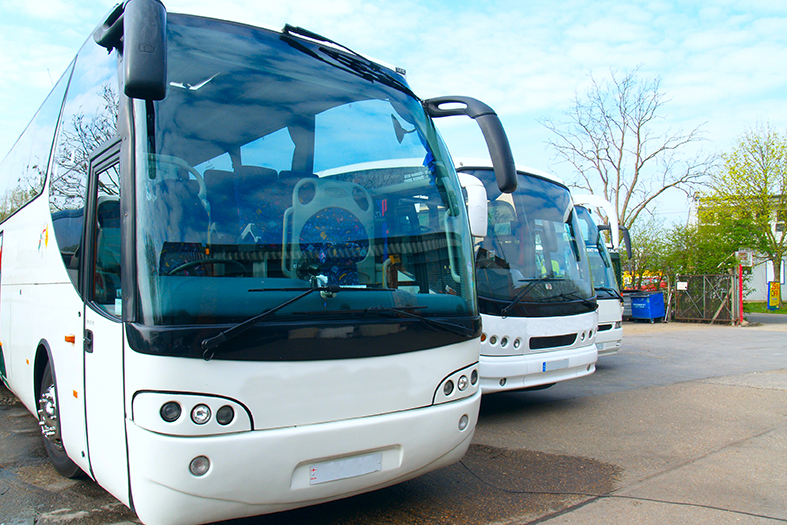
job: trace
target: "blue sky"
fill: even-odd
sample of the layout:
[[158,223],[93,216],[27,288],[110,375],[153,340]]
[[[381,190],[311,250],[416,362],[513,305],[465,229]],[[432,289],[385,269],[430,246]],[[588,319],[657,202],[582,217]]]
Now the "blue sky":
[[[422,98],[444,95],[470,95],[485,101],[497,111],[506,127],[517,163],[551,171],[569,183],[575,176],[568,165],[554,162],[554,153],[544,144],[550,133],[538,122],[544,119],[560,120],[576,92],[583,93],[592,74],[597,79],[609,78],[610,69],[621,73],[639,66],[641,79],[659,78],[667,99],[657,131],[703,129],[705,141],[695,146],[709,153],[729,150],[740,133],[764,121],[783,133],[787,127],[787,3],[769,0],[681,2],[677,1],[535,1],[507,0],[480,2],[451,1],[313,0],[263,1],[163,0],[169,10],[231,19],[277,29],[288,23],[305,27],[385,62],[405,68],[414,91]],[[114,2],[75,0],[44,0],[33,2],[0,0],[0,151],[0,158],[10,149],[74,54]],[[455,157],[486,157],[485,142],[470,119],[443,119],[437,123]],[[654,211],[670,222],[684,222],[687,214],[687,200],[677,191],[660,200]]]

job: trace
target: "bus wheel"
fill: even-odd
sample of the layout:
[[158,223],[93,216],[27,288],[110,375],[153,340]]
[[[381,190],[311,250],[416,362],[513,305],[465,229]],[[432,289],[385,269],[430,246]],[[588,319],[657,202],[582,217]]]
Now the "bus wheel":
[[50,362],[46,366],[42,377],[38,402],[38,416],[46,450],[50,461],[57,472],[66,477],[71,478],[81,477],[82,473],[81,469],[68,457],[64,449],[61,438],[59,412],[57,405],[57,394]]

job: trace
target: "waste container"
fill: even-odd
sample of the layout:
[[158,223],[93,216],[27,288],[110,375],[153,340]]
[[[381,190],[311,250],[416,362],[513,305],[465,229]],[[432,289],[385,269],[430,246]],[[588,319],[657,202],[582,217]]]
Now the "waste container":
[[665,316],[665,309],[664,296],[662,292],[644,292],[631,295],[631,316],[633,320],[648,320],[652,323],[657,319],[663,319]]

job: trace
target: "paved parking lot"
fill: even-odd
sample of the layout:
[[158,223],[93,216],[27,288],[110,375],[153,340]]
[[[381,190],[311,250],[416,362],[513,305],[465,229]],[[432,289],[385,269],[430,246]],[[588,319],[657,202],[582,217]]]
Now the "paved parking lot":
[[[280,514],[230,522],[237,525],[298,523],[329,524],[473,524],[662,523],[754,524],[787,522],[787,361],[787,324],[735,327],[682,324],[626,324],[624,344],[620,354],[601,359],[596,374],[542,391],[494,394],[483,398],[481,419],[470,451],[461,463],[393,487],[341,501]],[[68,481],[58,477],[44,461],[35,421],[5,390],[0,388],[0,524],[41,523],[133,523],[135,517],[89,480]]]

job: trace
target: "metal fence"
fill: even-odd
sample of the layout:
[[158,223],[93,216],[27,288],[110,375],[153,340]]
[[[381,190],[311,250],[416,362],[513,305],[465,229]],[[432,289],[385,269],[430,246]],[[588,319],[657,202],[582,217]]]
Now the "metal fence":
[[673,309],[673,319],[677,321],[699,321],[737,324],[740,320],[738,318],[739,307],[738,302],[740,282],[737,276],[730,274],[720,275],[690,275],[677,277],[672,305]]

